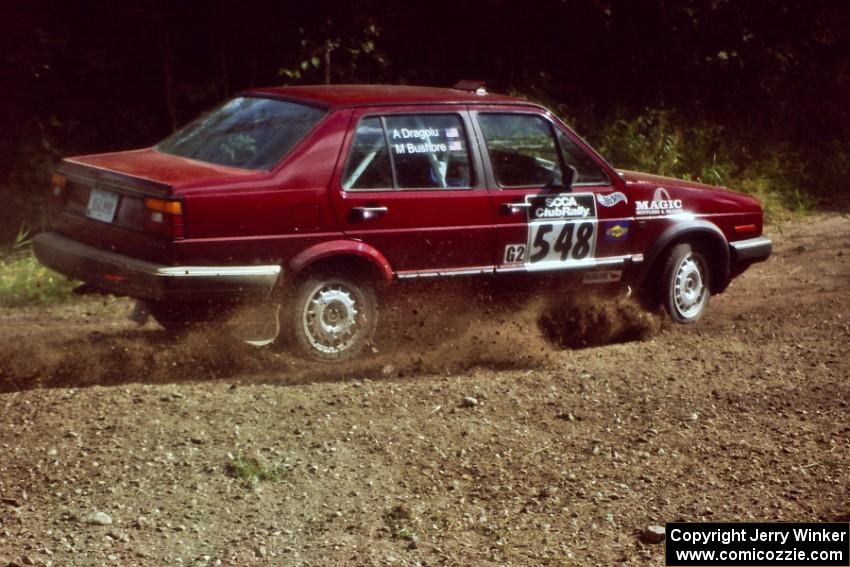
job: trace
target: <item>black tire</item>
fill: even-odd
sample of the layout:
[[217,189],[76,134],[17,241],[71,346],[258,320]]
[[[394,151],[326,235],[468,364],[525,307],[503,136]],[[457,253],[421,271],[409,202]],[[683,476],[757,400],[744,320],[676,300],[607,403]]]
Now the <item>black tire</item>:
[[302,353],[310,358],[325,362],[341,362],[357,356],[373,338],[378,316],[377,298],[374,286],[368,279],[328,274],[313,274],[305,279],[297,286],[293,301],[285,311],[292,333]]
[[661,297],[666,310],[674,322],[682,324],[689,324],[694,323],[700,319],[707,309],[710,298],[710,273],[706,257],[688,243],[681,243],[670,248],[666,253],[662,261],[660,288],[662,293]]

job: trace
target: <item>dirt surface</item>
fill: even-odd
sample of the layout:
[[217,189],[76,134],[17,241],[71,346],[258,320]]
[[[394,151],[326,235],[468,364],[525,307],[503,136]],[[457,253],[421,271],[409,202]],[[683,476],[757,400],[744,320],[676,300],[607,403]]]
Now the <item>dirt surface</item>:
[[[850,392],[850,217],[821,215],[771,228],[776,253],[768,263],[755,266],[712,302],[708,315],[695,326],[672,326],[621,299],[565,314],[566,327],[587,329],[590,343],[614,342],[590,348],[563,348],[547,340],[539,320],[552,306],[539,299],[519,308],[493,305],[487,296],[470,299],[466,310],[453,305],[434,311],[418,301],[398,302],[385,310],[386,327],[370,357],[341,369],[302,362],[277,349],[250,349],[220,332],[195,332],[175,343],[152,323],[138,328],[124,319],[132,307],[127,301],[86,302],[52,309],[0,311],[0,564],[114,565],[663,565],[661,545],[642,544],[638,535],[648,525],[669,521],[848,520],[850,511],[850,426],[846,425]],[[251,481],[236,471],[246,459],[255,459],[270,478]],[[92,525],[94,511],[109,515],[111,525]],[[560,331],[560,344],[576,344],[568,331]]]

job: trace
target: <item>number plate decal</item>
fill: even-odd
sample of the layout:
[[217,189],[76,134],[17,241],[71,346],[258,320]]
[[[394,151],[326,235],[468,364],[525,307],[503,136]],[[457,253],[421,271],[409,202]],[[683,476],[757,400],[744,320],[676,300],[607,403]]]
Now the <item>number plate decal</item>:
[[592,193],[578,194],[565,194],[541,195],[528,196],[527,201],[530,205],[528,212],[528,244],[525,263],[529,269],[553,269],[569,266],[593,265],[597,236],[596,201]]
[[117,194],[92,188],[86,210],[86,216],[93,219],[108,223],[113,221],[117,208],[119,198]]

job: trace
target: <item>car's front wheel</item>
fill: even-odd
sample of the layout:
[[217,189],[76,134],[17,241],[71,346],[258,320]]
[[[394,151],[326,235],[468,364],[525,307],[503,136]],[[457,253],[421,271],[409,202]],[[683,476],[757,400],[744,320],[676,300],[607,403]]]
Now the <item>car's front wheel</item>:
[[302,352],[312,358],[327,362],[347,360],[359,354],[372,339],[377,321],[377,300],[374,286],[366,279],[317,274],[306,278],[297,288],[293,304],[289,310],[290,324]]
[[662,280],[663,301],[666,309],[675,322],[687,324],[696,322],[705,312],[708,306],[710,297],[708,264],[705,256],[695,249],[689,243],[682,243],[674,246],[668,251],[663,265]]

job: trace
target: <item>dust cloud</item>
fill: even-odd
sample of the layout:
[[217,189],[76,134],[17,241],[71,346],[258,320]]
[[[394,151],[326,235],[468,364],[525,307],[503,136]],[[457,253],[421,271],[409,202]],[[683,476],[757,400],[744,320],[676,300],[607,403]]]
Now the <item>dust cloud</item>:
[[440,282],[426,286],[420,285],[383,298],[376,340],[359,359],[336,365],[310,361],[279,345],[257,348],[238,339],[239,333],[227,325],[208,325],[177,336],[169,335],[153,322],[141,327],[100,327],[96,324],[57,326],[22,323],[16,330],[16,339],[0,344],[0,391],[16,391],[42,387],[80,387],[129,383],[161,383],[226,379],[244,382],[291,384],[358,378],[408,378],[423,374],[454,374],[478,367],[500,369],[547,368],[560,351],[644,339],[660,331],[662,318],[646,312],[628,298],[603,298],[585,295],[549,294],[508,293],[472,288],[468,285]]

